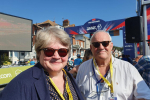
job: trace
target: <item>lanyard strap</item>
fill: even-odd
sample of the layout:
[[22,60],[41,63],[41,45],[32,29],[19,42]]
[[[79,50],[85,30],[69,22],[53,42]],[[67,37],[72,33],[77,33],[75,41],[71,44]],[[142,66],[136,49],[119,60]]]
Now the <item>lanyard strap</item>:
[[113,85],[112,80],[113,72],[112,59],[111,60],[110,65],[110,69],[111,79],[111,83],[104,77],[103,76],[98,69],[98,67],[94,58],[93,57],[93,61],[94,65],[97,69],[99,73],[101,78],[105,81],[110,88],[111,90],[112,95],[114,93],[113,89]]
[[[49,78],[52,84],[53,85],[57,92],[60,96],[62,100],[66,100],[65,99],[63,95],[53,81],[49,76]],[[69,96],[69,100],[73,100],[72,94],[70,89],[69,86],[68,81],[66,76],[66,88],[66,89]],[[65,70],[63,69],[62,69],[65,74],[67,77],[67,74]]]
[[[97,81],[96,85],[97,84],[100,83],[102,79],[102,77],[99,81],[97,78],[95,72],[94,67],[92,67],[93,69],[94,75]],[[108,70],[106,74],[103,76],[106,77],[109,70]]]

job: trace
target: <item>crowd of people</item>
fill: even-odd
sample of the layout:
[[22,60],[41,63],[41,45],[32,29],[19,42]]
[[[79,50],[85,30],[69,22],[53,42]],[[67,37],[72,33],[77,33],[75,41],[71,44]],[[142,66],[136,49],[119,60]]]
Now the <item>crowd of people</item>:
[[34,59],[29,59],[26,63],[26,65],[35,65],[37,62],[36,58],[32,58]]
[[16,61],[15,62],[13,65],[35,65],[37,62],[36,58],[32,58],[34,59],[29,59],[29,60],[23,63],[23,62],[18,60]]
[[[72,57],[70,61],[68,61],[71,48],[70,38],[68,34],[64,31],[55,27],[51,26],[41,30],[36,34],[35,47],[36,52],[37,56],[37,63],[32,67],[21,73],[12,80],[4,89],[0,94],[0,100],[61,100],[121,100],[150,100],[150,56],[139,56],[135,58],[135,62],[131,62],[126,59],[120,59],[113,57],[112,53],[113,45],[111,36],[105,31],[100,30],[95,32],[92,36],[90,40],[90,49],[85,50],[85,53],[83,59],[81,59],[80,54],[77,54],[77,59],[74,60]],[[68,70],[68,66],[72,66],[72,68]]]

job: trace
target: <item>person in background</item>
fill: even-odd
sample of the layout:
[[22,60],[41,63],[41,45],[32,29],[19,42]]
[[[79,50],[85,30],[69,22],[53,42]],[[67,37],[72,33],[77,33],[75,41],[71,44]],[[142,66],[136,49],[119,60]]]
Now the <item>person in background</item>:
[[68,34],[64,31],[61,29],[56,28],[58,27],[52,27],[52,26],[41,30],[37,32],[35,42],[35,48],[37,56],[38,63],[37,64],[21,73],[12,80],[4,89],[0,94],[0,100],[83,100],[82,96],[78,88],[72,75],[63,69],[66,66],[71,47],[70,38]]
[[141,57],[135,65],[135,66],[139,72],[141,76],[142,76],[149,88],[150,88],[150,55],[146,56]]
[[74,67],[81,64],[82,62],[82,58],[81,60],[80,54],[77,54],[77,59],[74,60],[74,62],[73,67]]
[[122,59],[122,55],[119,55],[118,59]]
[[142,56],[143,58],[143,55],[139,55],[134,59],[133,64],[134,65],[139,61]]
[[85,99],[86,100],[150,100],[150,90],[141,76],[138,71],[133,65],[128,62],[119,59],[112,56],[111,52],[113,47],[113,45],[111,37],[106,31],[98,30],[92,36],[90,40],[90,48],[92,52],[94,58],[82,63],[79,68],[76,79],[78,86]]
[[128,62],[132,64],[133,66],[133,61],[131,57],[129,56],[131,55],[126,55],[127,57]]
[[31,65],[30,64],[31,59],[30,59],[26,62],[27,65]]
[[37,59],[35,58],[33,58],[33,60],[35,63],[36,64],[37,63]]
[[122,60],[123,60],[128,62],[127,55],[122,54],[124,55],[122,55]]
[[69,65],[72,66],[73,66],[74,60],[72,57],[70,61],[69,60]]
[[[83,63],[84,62],[92,58],[93,57],[92,53],[90,49],[86,49],[85,52],[83,59]],[[73,69],[69,71],[73,76],[75,79],[80,65],[76,65],[78,66],[73,67]]]
[[19,60],[15,61],[14,65],[18,65],[19,64]]
[[35,61],[32,59],[31,58],[30,65],[35,65]]
[[83,63],[84,62],[88,60],[93,58],[93,57],[92,53],[90,49],[86,49],[85,52],[83,59]]

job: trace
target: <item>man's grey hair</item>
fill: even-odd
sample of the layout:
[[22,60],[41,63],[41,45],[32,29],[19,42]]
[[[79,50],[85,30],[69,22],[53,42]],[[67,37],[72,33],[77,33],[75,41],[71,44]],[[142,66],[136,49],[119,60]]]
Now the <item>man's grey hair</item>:
[[104,32],[104,33],[108,34],[108,35],[110,39],[111,42],[112,40],[112,39],[110,35],[107,31],[101,30],[96,30],[98,31],[94,32],[90,40],[90,45],[92,42],[92,40],[95,35],[96,34],[100,32]]

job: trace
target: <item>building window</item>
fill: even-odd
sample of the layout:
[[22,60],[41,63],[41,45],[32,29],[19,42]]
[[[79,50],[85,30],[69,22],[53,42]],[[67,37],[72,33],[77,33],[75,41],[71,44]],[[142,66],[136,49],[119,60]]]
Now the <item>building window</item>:
[[18,52],[14,52],[16,58],[17,56],[18,58]]
[[30,52],[27,52],[27,55],[30,56]]
[[81,47],[83,47],[83,42],[81,42]]
[[35,30],[33,35],[36,35],[37,31],[38,30]]
[[78,54],[80,54],[80,50],[77,50]]
[[81,57],[84,57],[84,51],[81,51]]
[[10,57],[14,56],[13,55],[13,52],[10,52]]
[[24,56],[26,54],[23,52],[21,52],[21,56]]

